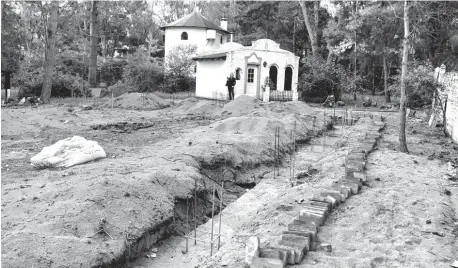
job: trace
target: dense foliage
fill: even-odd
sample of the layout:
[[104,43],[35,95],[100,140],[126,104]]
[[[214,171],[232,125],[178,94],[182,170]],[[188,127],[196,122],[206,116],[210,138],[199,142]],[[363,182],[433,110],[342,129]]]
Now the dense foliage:
[[[304,100],[320,102],[331,94],[339,98],[342,93],[362,93],[398,95],[403,29],[403,3],[382,1],[329,1],[318,4],[308,1],[301,2],[293,1],[207,1],[99,1],[98,9],[97,83],[103,83],[117,92],[160,90],[170,92],[193,90],[195,86],[193,60],[188,56],[196,50],[192,47],[181,47],[168,55],[170,59],[169,76],[164,77],[162,64],[164,52],[161,26],[171,22],[197,9],[217,25],[222,17],[228,18],[228,27],[234,34],[234,41],[249,46],[255,39],[268,38],[280,43],[282,48],[292,51],[301,58],[299,89]],[[411,3],[411,43],[409,58],[415,63],[409,67],[407,82],[409,103],[426,103],[435,85],[432,76],[433,68],[458,56],[458,2],[433,2],[417,1]],[[49,2],[23,2],[2,1],[2,61],[13,74],[12,86],[23,90],[23,95],[40,94],[43,83],[44,59],[51,6]],[[55,60],[53,68],[52,96],[84,96],[88,92],[88,75],[90,48],[91,2],[60,1],[57,22]],[[316,39],[317,52],[312,55],[312,37]]]

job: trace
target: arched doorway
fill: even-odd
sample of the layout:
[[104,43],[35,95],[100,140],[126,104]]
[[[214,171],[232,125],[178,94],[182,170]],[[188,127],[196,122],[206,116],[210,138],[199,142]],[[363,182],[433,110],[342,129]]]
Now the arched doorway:
[[277,88],[277,84],[278,68],[274,65],[272,65],[269,70],[269,78],[271,82],[270,85],[270,90],[276,90]]
[[292,76],[293,72],[291,67],[287,67],[285,70],[284,91],[291,91],[292,89]]

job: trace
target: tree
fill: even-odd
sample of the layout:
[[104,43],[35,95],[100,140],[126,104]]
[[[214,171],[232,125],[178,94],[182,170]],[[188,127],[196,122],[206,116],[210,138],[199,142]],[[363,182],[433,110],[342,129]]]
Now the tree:
[[406,138],[406,130],[405,132],[406,124],[406,85],[405,80],[407,73],[408,58],[409,46],[410,31],[409,24],[409,9],[410,7],[406,0],[404,2],[404,37],[403,44],[402,63],[401,86],[400,111],[400,118],[399,141],[399,148],[401,152],[408,153]]
[[185,45],[181,44],[183,45],[178,45],[173,47],[173,48],[167,56],[167,61],[166,59],[167,64],[164,68],[167,70],[167,74],[175,76],[190,76],[193,72],[193,67],[195,64],[192,59],[192,55],[197,51],[197,45]]
[[[44,71],[44,75],[43,86],[40,98],[44,103],[49,103],[51,95],[52,83],[53,71],[55,60],[55,50],[57,27],[57,21],[59,5],[59,1],[52,1],[50,5],[50,14],[48,22],[45,25],[46,32],[45,37],[45,52]],[[44,16],[45,14],[42,10],[42,15]],[[42,5],[42,9],[44,9]]]
[[88,80],[91,87],[96,87],[97,83],[97,62],[98,36],[98,20],[97,1],[92,1],[91,12],[91,18],[90,35],[91,45],[89,65],[89,71]]
[[318,4],[316,4],[320,2],[315,2],[314,6],[315,16],[315,25],[312,25],[311,19],[312,19],[309,14],[309,9],[306,2],[302,1],[299,1],[300,5],[307,30],[309,38],[311,43],[312,51],[313,56],[318,57],[319,53],[317,28],[318,26],[318,15],[317,17],[318,11]]

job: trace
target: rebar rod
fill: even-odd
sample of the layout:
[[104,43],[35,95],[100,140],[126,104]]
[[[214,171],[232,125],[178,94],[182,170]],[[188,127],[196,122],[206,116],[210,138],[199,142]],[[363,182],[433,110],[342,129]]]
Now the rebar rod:
[[215,186],[213,185],[212,203],[212,210],[211,227],[211,235],[210,252],[210,256],[212,256],[213,250],[213,241],[214,223],[214,209],[215,201],[214,203],[215,197]]
[[221,232],[222,218],[223,200],[224,182],[224,180],[221,185],[220,203],[219,216],[219,223],[218,240],[218,250],[220,249],[221,237]]
[[197,226],[196,216],[197,200],[197,180],[195,180],[194,201],[194,217],[193,215],[194,221],[194,243],[196,246],[197,242],[197,230],[196,232]]
[[[189,234],[189,199],[187,196],[186,209],[186,234]],[[188,240],[189,240],[186,236],[186,251],[185,251],[187,254],[188,250]]]

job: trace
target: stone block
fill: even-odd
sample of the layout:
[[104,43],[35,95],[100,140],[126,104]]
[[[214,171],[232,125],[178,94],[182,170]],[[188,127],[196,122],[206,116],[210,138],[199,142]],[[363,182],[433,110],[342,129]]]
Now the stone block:
[[323,243],[322,244],[321,243],[319,247],[320,249],[321,250],[322,250],[326,252],[330,252],[332,251],[332,247],[331,244]]
[[321,191],[320,195],[326,197],[326,196],[330,196],[334,198],[335,200],[336,198],[337,205],[341,203],[343,201],[340,192],[336,191],[328,190],[326,190],[322,192]]
[[[313,222],[308,222],[298,219],[294,219],[292,223],[289,225],[287,226],[294,225],[300,225],[300,227],[291,227],[296,229],[291,229],[288,227],[288,230],[291,231],[312,230],[310,231],[318,232],[319,228],[320,227]],[[300,229],[301,228],[303,229]]]
[[[299,264],[302,260],[305,255],[305,253],[301,250],[298,248],[285,245],[280,244],[280,242],[278,242],[275,246],[275,248],[279,248],[289,250],[293,252],[293,254],[294,258],[292,262],[295,264]],[[288,263],[289,265],[289,262]]]
[[307,237],[300,236],[292,234],[282,234],[282,238],[279,242],[280,244],[293,247],[293,248],[297,248],[304,252],[305,253],[309,251],[310,245],[310,239]]
[[350,188],[352,194],[354,195],[358,194],[359,191],[362,185],[363,184],[359,181],[357,181],[350,179],[342,179],[336,184],[339,185]]
[[350,159],[346,161],[345,165],[346,171],[362,171],[365,169],[366,165],[366,161],[360,161],[352,159]]
[[359,147],[354,148],[350,150],[349,154],[362,153],[367,157],[367,154],[366,149],[358,146]]
[[283,234],[292,234],[300,236],[309,237],[310,241],[313,242],[317,242],[317,231],[312,229],[304,229],[306,230],[298,231],[293,231],[287,230],[289,231],[283,231]]
[[264,258],[258,257],[254,257],[250,265],[250,268],[284,268],[285,266],[285,262],[277,259]]
[[301,204],[314,206],[326,208],[330,214],[331,210],[332,211],[331,205],[330,204],[326,202],[314,201],[306,201],[303,203]]
[[258,237],[257,236],[253,236],[248,238],[245,249],[245,263],[250,266],[253,260],[253,259],[259,257],[259,248],[260,242]]
[[366,156],[365,153],[361,152],[350,152],[346,157],[347,160],[353,160],[364,161],[366,160]]
[[305,204],[301,204],[301,208],[304,209],[308,210],[313,211],[324,213],[325,216],[327,217],[329,213],[328,209],[327,207],[317,206]]
[[309,211],[305,210],[301,210],[299,214],[299,220],[301,220],[307,222],[312,222],[316,223],[317,226],[319,226],[323,225],[325,220],[325,216],[324,213],[318,214],[320,213],[316,213]]
[[351,188],[345,185],[340,184],[336,183],[338,184],[333,184],[332,187],[334,190],[338,191],[342,194],[344,195],[345,199],[348,199],[351,195]]
[[288,257],[288,250],[270,247],[265,247],[267,248],[260,248],[260,250],[259,257],[263,258],[278,259],[286,263],[287,263]]
[[329,196],[324,197],[320,195],[314,195],[310,200],[312,201],[325,202],[330,204],[331,208],[331,210],[335,209],[335,208],[337,205],[337,200]]
[[354,178],[361,181],[361,182],[365,182],[367,181],[367,177],[366,172],[355,172],[357,171],[353,172],[353,178]]

